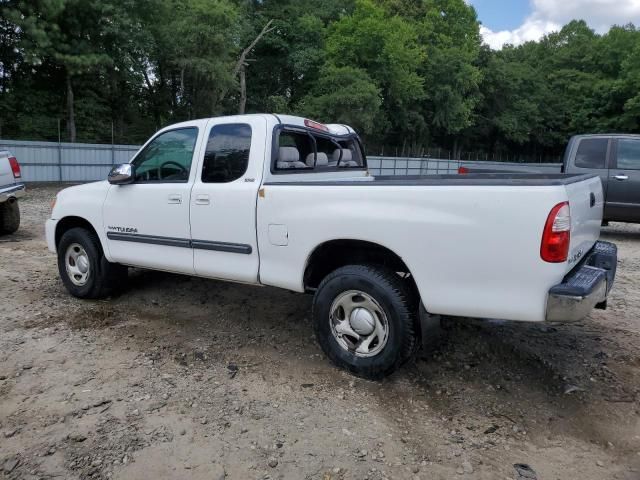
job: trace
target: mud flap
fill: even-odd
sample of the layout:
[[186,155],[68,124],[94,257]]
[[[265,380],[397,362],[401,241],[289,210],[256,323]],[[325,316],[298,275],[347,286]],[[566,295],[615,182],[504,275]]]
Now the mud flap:
[[439,315],[434,315],[427,312],[422,302],[420,302],[419,313],[421,340],[421,347],[418,356],[422,358],[427,357],[442,343],[444,335],[444,331],[442,327],[442,317]]

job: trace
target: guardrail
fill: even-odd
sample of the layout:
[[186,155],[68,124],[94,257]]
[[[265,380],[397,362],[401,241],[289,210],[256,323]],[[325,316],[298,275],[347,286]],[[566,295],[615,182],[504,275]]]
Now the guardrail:
[[[84,182],[104,179],[113,165],[128,162],[140,147],[133,145],[116,145],[69,143],[0,140],[0,149],[10,150],[17,158],[21,165],[24,182],[35,182],[59,181],[66,182]],[[456,174],[461,166],[479,170],[530,173],[554,173],[560,171],[560,164],[534,164],[476,161],[467,161],[427,158],[371,156],[367,158],[370,172],[377,176],[391,176]]]

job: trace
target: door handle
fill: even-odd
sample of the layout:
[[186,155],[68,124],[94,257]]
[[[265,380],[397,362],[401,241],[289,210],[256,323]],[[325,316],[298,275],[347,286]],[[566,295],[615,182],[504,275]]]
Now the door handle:
[[210,204],[210,200],[209,195],[203,194],[198,194],[200,195],[196,195],[195,204],[198,205],[208,205]]
[[182,195],[178,194],[172,194],[168,195],[168,203],[171,204],[181,204],[182,202]]
[[626,175],[620,174],[621,175],[616,175],[611,178],[615,178],[616,180],[623,181],[627,180],[630,178]]

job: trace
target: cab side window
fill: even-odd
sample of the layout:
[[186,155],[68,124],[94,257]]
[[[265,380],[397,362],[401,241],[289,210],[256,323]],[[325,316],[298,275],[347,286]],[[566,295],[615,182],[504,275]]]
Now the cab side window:
[[619,139],[617,147],[617,168],[621,169],[640,170],[640,140],[632,139]]
[[207,144],[201,178],[203,183],[227,183],[241,178],[247,170],[249,159],[252,132],[250,126],[246,124],[225,124],[214,126],[211,130]]
[[195,145],[198,133],[198,129],[194,127],[174,130],[165,132],[159,135],[148,144],[142,152],[136,156],[132,163],[135,167],[135,181],[139,183],[159,183],[188,182]]
[[608,145],[608,139],[604,138],[594,138],[590,139],[581,139],[576,155],[575,162],[575,166],[579,168],[601,169],[605,168]]

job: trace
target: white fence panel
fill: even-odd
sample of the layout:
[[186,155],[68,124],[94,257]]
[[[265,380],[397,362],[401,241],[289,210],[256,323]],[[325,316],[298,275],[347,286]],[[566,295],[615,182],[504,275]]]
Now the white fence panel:
[[24,182],[57,181],[84,182],[105,179],[112,165],[127,162],[138,150],[140,146],[45,142],[0,140],[0,149],[11,151],[17,158],[22,168]]

